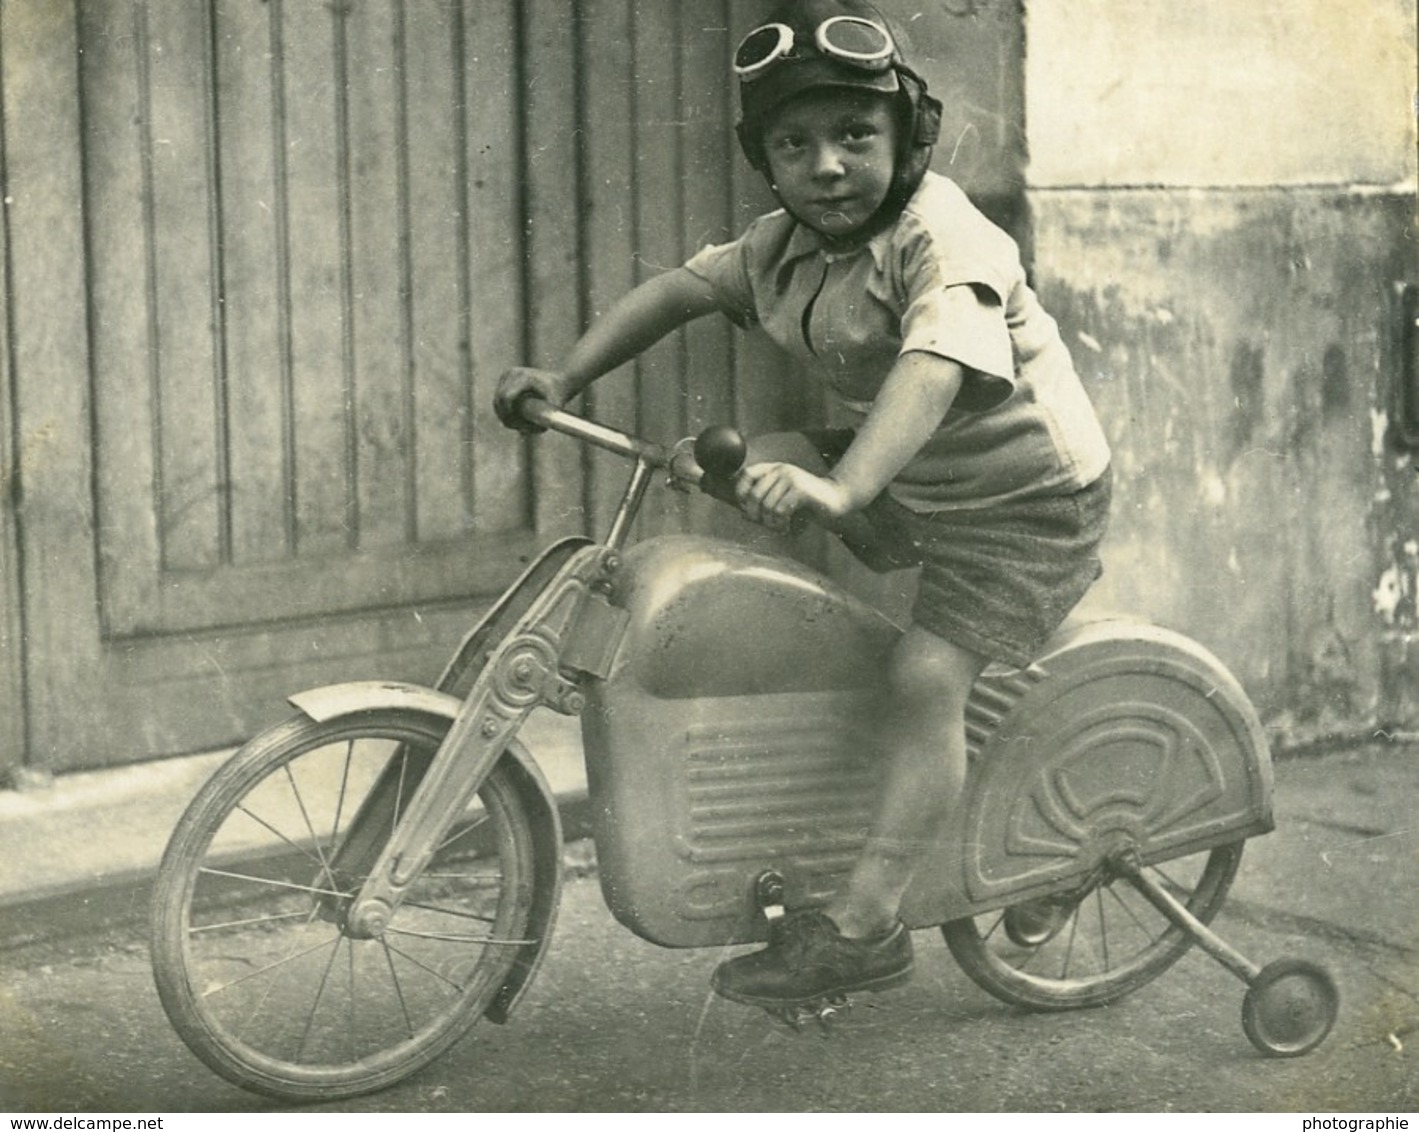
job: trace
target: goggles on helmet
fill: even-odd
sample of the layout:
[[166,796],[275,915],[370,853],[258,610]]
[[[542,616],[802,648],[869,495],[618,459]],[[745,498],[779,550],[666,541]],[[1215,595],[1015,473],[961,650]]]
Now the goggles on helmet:
[[[814,43],[822,56],[867,72],[880,73],[889,69],[896,51],[896,45],[886,27],[876,21],[856,16],[840,15],[824,20],[814,31]],[[785,23],[768,23],[749,32],[740,43],[734,55],[733,68],[742,82],[753,82],[781,60],[795,57],[795,30]]]

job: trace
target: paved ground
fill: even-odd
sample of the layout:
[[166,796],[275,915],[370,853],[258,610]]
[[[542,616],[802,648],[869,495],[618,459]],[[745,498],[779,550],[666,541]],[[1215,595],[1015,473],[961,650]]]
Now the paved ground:
[[[1194,952],[1154,983],[1108,1010],[1042,1016],[1006,1008],[969,982],[934,933],[917,933],[918,975],[910,987],[862,1003],[832,1036],[789,1033],[761,1013],[715,999],[706,988],[716,954],[656,949],[613,924],[585,867],[574,870],[545,969],[508,1026],[484,1026],[419,1076],[376,1097],[338,1106],[346,1111],[1096,1111],[1285,1111],[1412,1112],[1419,1108],[1419,827],[1419,748],[1379,745],[1277,764],[1278,832],[1252,841],[1218,929],[1258,963],[1292,954],[1320,960],[1334,971],[1343,996],[1341,1019],[1325,1045],[1305,1058],[1277,1062],[1256,1056],[1239,1027],[1240,982],[1206,956]],[[140,923],[143,904],[141,877],[38,903],[11,899],[0,928],[0,1110],[203,1111],[270,1110],[273,1106],[214,1077],[181,1046],[155,1000]]]

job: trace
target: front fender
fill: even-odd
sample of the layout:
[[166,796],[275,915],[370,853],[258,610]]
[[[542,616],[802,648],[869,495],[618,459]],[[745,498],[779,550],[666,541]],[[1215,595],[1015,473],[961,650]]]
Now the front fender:
[[287,698],[290,704],[317,722],[323,722],[359,711],[398,708],[417,710],[453,720],[462,702],[453,695],[412,683],[381,681],[355,681],[305,690]]
[[[498,1024],[506,1021],[539,969],[553,930],[561,894],[562,827],[555,797],[541,769],[524,747],[515,739],[510,742],[499,765],[506,765],[529,816],[533,838],[534,879],[529,927],[530,942],[522,947],[503,985],[485,1010],[485,1017]],[[356,681],[307,690],[287,698],[293,707],[320,723],[362,711],[400,709],[436,716],[453,722],[463,702],[453,695],[414,684],[384,681]]]

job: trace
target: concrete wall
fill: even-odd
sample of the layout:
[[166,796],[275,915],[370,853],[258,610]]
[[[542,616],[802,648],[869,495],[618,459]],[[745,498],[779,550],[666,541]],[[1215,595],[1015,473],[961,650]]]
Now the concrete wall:
[[1143,613],[1198,637],[1237,671],[1282,743],[1419,723],[1419,482],[1413,457],[1394,444],[1389,418],[1400,364],[1397,284],[1419,279],[1415,238],[1415,6],[1411,0],[1205,0],[1181,6],[1163,0],[1027,0],[1025,84],[1028,198],[1037,286],[1064,329],[1115,445],[1119,495],[1105,578],[1089,604]]

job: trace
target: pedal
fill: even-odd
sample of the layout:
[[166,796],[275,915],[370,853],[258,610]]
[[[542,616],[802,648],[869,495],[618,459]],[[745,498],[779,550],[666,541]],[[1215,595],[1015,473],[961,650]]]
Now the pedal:
[[830,1032],[841,1023],[853,1005],[846,995],[838,994],[818,999],[765,1008],[770,1015],[794,1031],[800,1033],[809,1022],[816,1022],[825,1033]]

